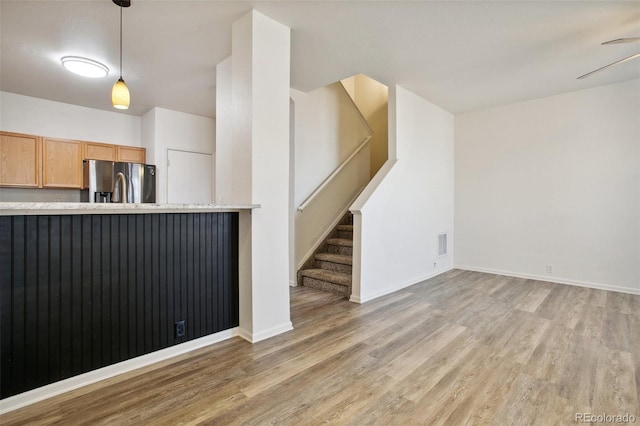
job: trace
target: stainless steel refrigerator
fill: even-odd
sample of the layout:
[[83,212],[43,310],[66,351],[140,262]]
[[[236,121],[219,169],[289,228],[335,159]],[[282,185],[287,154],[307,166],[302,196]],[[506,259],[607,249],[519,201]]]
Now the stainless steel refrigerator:
[[85,160],[83,164],[84,182],[82,194],[82,201],[93,203],[97,202],[110,203],[156,203],[156,169],[154,165],[93,160]]

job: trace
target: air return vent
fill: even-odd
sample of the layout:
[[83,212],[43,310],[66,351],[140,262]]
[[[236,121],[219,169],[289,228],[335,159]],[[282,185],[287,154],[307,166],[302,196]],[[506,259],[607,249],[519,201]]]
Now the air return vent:
[[439,257],[447,255],[448,253],[447,233],[439,233],[441,234],[437,234],[437,256]]

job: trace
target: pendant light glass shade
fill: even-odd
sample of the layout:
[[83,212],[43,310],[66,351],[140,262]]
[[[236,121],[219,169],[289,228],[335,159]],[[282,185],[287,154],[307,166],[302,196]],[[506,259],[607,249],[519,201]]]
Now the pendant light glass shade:
[[114,85],[112,89],[112,104],[115,108],[120,109],[128,109],[130,102],[130,95],[129,90],[121,76]]

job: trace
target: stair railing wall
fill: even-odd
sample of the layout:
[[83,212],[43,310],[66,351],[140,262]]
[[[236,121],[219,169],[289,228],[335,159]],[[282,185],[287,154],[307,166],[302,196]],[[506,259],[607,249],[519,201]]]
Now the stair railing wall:
[[[334,168],[329,168],[330,172],[297,207],[295,217],[295,265],[298,270],[318,247],[340,219],[370,180],[370,143],[373,132],[341,82],[334,93],[341,99],[345,110],[325,110],[329,105],[318,104],[317,110],[312,113],[328,115],[338,114],[339,120],[329,119],[328,124],[339,123],[344,120],[345,126],[356,125],[360,129],[356,132],[339,133],[340,127],[336,128],[334,142],[329,146],[346,148],[352,146],[357,146]],[[301,99],[298,103],[304,107],[313,109],[307,101],[303,101],[303,95],[299,95]],[[313,120],[306,111],[303,120]],[[332,135],[329,130],[326,135]]]
[[318,195],[330,182],[334,180],[337,175],[344,169],[371,140],[374,132],[358,107],[350,94],[342,82],[338,82],[337,84],[349,100],[360,120],[367,132],[367,136],[362,141],[358,147],[328,176],[321,183],[298,207],[298,211],[302,212]]
[[370,141],[372,137],[372,134],[369,134],[363,141],[354,151],[351,155],[344,160],[320,185],[303,201],[298,208],[298,211],[303,212],[306,207],[317,197],[322,190],[332,182],[335,178],[362,150]]

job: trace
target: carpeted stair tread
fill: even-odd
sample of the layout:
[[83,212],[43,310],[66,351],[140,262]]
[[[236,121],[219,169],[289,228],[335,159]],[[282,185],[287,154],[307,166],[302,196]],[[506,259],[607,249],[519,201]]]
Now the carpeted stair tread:
[[341,238],[331,238],[327,240],[328,244],[335,245],[351,247],[353,247],[353,240]]
[[301,270],[297,274],[298,285],[338,294],[347,298],[351,295],[353,254],[353,227],[350,215],[345,214],[337,225],[333,228],[328,236],[314,249],[314,253],[306,259]]
[[307,269],[299,272],[303,277],[307,277],[332,283],[347,286],[351,285],[351,276],[347,274],[321,269]]
[[314,257],[318,260],[342,264],[347,265],[352,265],[352,256],[332,253],[317,253]]

